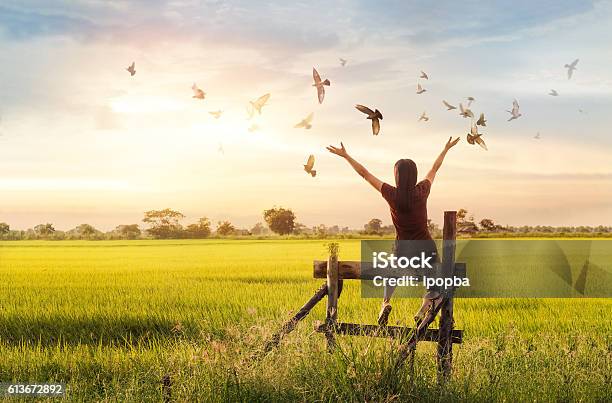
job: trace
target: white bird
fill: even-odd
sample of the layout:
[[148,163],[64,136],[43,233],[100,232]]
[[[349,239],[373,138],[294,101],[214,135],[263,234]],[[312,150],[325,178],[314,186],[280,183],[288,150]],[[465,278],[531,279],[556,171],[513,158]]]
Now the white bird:
[[306,164],[304,166],[304,170],[313,177],[317,176],[316,175],[316,170],[313,169],[315,161],[315,159],[314,155],[310,155],[308,159]]
[[418,120],[419,121],[427,121],[430,119],[428,118],[430,117],[426,116],[426,112],[424,111],[420,116]]
[[219,143],[218,149],[218,153],[219,152],[222,154],[224,154],[224,151],[222,143]]
[[428,75],[423,71],[421,71],[420,79],[421,78],[428,80],[426,79],[428,79]]
[[460,110],[460,115],[464,117],[465,118],[474,118],[474,115],[472,111],[468,108],[464,108],[461,102],[459,106]]
[[486,150],[488,150],[487,146],[482,138],[482,133],[478,133],[478,129],[476,124],[472,124],[471,126],[470,133],[467,134],[467,142],[470,144],[477,144],[482,148]]
[[193,98],[200,99],[205,99],[205,92],[199,88],[196,84],[197,83],[193,83],[192,87],[191,87],[194,93],[195,94],[191,97]]
[[313,119],[313,113],[311,112],[306,118],[302,119],[299,123],[294,126],[294,128],[300,128],[311,129],[312,125],[311,123]]
[[457,107],[452,105],[447,102],[448,101],[443,100],[442,102],[447,108],[447,110],[450,110],[457,109]]
[[519,112],[519,105],[517,100],[515,99],[513,102],[513,107],[511,111],[509,110],[506,111],[512,115],[508,120],[509,121],[516,119],[523,115]]
[[422,88],[421,84],[417,84],[417,88],[416,93],[419,94],[423,94],[421,93],[426,92],[426,90]]
[[578,65],[579,59],[575,59],[571,64],[565,64],[565,66],[564,67],[568,69],[567,72],[568,80],[571,79],[574,70],[576,70],[577,63]]
[[314,83],[312,86],[316,87],[318,96],[318,100],[320,104],[323,102],[325,95],[325,91],[324,86],[330,86],[330,80],[328,79],[322,81],[319,74],[315,68],[313,66],[313,75]]
[[258,130],[259,130],[259,126],[256,124],[252,124],[248,129],[249,132],[254,132]]
[[249,106],[248,110],[249,114],[249,118],[253,117],[255,111],[257,111],[261,116],[261,110],[262,108],[266,103],[270,97],[270,96],[269,92],[259,97],[257,100],[253,101],[249,101]]
[[223,112],[222,110],[219,110],[215,111],[210,111],[209,114],[213,116],[215,119],[219,119]]
[[547,94],[553,96],[557,96],[559,95],[557,91],[555,89],[551,89],[549,94]]
[[340,58],[339,59],[340,63],[343,68],[346,65],[347,61],[346,59]]
[[130,73],[131,76],[134,76],[136,72],[135,67],[135,62],[131,62],[133,63],[125,69]]

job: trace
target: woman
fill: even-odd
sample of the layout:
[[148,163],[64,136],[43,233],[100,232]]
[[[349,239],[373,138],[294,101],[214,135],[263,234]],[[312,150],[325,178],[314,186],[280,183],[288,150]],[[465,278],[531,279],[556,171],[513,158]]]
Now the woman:
[[[394,169],[395,187],[383,182],[373,175],[364,167],[350,156],[342,143],[340,148],[332,146],[326,147],[330,152],[346,159],[356,172],[381,193],[389,205],[392,221],[396,231],[396,242],[395,247],[397,255],[406,256],[414,255],[415,250],[411,245],[418,244],[420,249],[437,259],[436,245],[429,232],[427,224],[427,199],[436,174],[442,164],[447,152],[458,143],[459,138],[453,140],[451,136],[423,181],[417,182],[417,166],[411,159],[403,159],[396,161]],[[386,324],[391,310],[390,299],[395,288],[386,287],[384,291],[384,298],[378,321],[381,326]],[[414,243],[398,241],[423,241]]]

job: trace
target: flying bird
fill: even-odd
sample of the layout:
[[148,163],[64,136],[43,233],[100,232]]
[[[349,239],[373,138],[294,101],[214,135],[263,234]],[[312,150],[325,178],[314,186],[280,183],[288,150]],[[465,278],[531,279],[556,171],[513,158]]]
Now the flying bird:
[[448,101],[443,100],[442,102],[447,109],[447,110],[451,111],[449,110],[457,109],[457,107],[452,105],[447,102]]
[[313,66],[313,75],[314,83],[312,86],[316,87],[318,96],[318,100],[320,104],[323,102],[325,95],[325,91],[324,86],[330,86],[330,82],[328,78],[322,82],[320,76],[316,69]]
[[130,73],[131,76],[134,76],[136,72],[135,67],[135,62],[131,62],[133,63],[125,69]]
[[419,121],[427,121],[430,119],[428,118],[430,117],[426,116],[426,112],[424,111],[420,116],[418,120]]
[[485,113],[481,113],[479,118],[476,124],[485,127],[486,125],[486,120],[484,114]]
[[218,150],[218,152],[224,155],[224,151],[222,143],[219,143]]
[[261,109],[266,103],[270,97],[270,93],[268,93],[261,96],[256,100],[254,101],[250,101],[249,107],[249,118],[253,117],[255,111],[257,111],[260,115],[261,113]]
[[553,96],[557,96],[559,95],[557,91],[555,89],[551,89],[549,94],[547,94]]
[[428,79],[428,75],[423,71],[421,71],[421,73],[420,78],[428,80],[426,79]]
[[383,118],[383,116],[377,108],[373,111],[369,108],[365,106],[357,104],[359,105],[355,105],[356,109],[367,115],[367,119],[372,119],[372,129],[373,135],[378,135],[380,130],[380,122]]
[[313,119],[313,113],[311,112],[308,116],[295,125],[294,128],[300,128],[311,129],[312,125],[311,123]]
[[421,93],[426,92],[426,89],[423,89],[421,85],[419,84],[417,84],[417,88],[416,93],[419,94],[423,94]]
[[340,63],[343,68],[346,65],[347,61],[346,59],[340,58],[339,59]]
[[205,92],[199,88],[196,84],[197,83],[193,83],[192,87],[191,87],[194,93],[195,94],[191,97],[193,98],[200,99],[205,99]]
[[471,96],[469,96],[466,98],[468,101],[467,105],[469,109],[470,105],[471,107],[472,102],[476,101],[475,100],[475,98]]
[[317,176],[316,175],[316,170],[313,169],[315,161],[315,159],[314,155],[310,155],[308,158],[307,162],[304,166],[304,170],[313,177]]
[[248,129],[249,133],[250,131],[251,133],[256,131],[259,130],[259,126],[256,124],[252,124]]
[[567,72],[568,80],[571,79],[574,70],[576,70],[577,63],[578,65],[579,59],[575,59],[571,64],[565,64],[565,66],[563,67],[567,68]]
[[215,111],[210,111],[209,114],[213,116],[215,119],[219,119],[223,113],[222,110],[219,110]]
[[511,111],[509,110],[506,111],[511,114],[511,117],[507,120],[509,121],[517,119],[522,115],[519,111],[519,105],[517,100],[515,99],[513,102],[513,107]]
[[460,115],[464,117],[465,118],[474,118],[473,112],[468,108],[464,108],[461,102],[459,106],[460,110]]
[[538,133],[534,136],[534,139],[538,139],[538,141],[541,137],[540,136],[540,132],[536,132]]
[[467,134],[467,139],[468,143],[472,145],[477,144],[482,148],[486,150],[488,150],[486,145],[483,139],[482,138],[482,133],[478,133],[478,129],[476,124],[472,124],[470,131],[471,132]]

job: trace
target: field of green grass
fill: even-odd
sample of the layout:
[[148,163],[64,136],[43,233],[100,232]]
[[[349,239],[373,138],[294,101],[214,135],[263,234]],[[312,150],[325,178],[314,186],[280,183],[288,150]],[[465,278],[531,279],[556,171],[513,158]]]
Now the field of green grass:
[[[334,354],[326,353],[324,336],[313,332],[313,321],[324,319],[324,301],[276,349],[258,361],[251,358],[273,331],[310,297],[322,281],[312,279],[312,260],[326,258],[325,240],[273,240],[251,241],[224,240],[124,241],[0,242],[0,382],[66,382],[70,400],[138,402],[162,400],[161,378],[168,373],[172,380],[172,398],[176,401],[511,401],[610,401],[612,394],[612,299],[457,299],[455,303],[456,328],[464,329],[464,344],[455,346],[452,382],[438,388],[435,371],[435,344],[422,342],[418,348],[414,376],[391,370],[396,344],[390,340],[338,337],[340,349]],[[343,321],[375,323],[380,301],[360,298],[359,282],[346,282],[339,304],[339,318]],[[389,321],[408,324],[421,303],[418,299],[397,299]],[[358,240],[341,240],[340,259],[359,260]]]

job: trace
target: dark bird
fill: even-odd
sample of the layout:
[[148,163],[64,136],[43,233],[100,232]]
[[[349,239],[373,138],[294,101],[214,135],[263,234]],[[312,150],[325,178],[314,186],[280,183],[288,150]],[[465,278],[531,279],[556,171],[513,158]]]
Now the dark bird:
[[421,84],[417,84],[417,88],[416,92],[417,94],[421,94],[427,91],[425,90],[427,89],[422,88]]
[[308,158],[307,162],[304,166],[304,170],[313,177],[317,176],[316,175],[316,170],[313,169],[315,161],[315,159],[314,155],[310,155]]
[[568,80],[571,79],[574,70],[576,70],[576,65],[578,64],[579,60],[580,59],[576,59],[570,64],[565,64],[565,66],[564,67],[568,69],[567,72]]
[[300,128],[311,129],[312,125],[311,123],[313,119],[313,113],[310,113],[307,117],[302,120],[297,124],[293,127],[296,128]]
[[367,119],[372,119],[372,129],[373,135],[378,135],[380,130],[380,122],[383,118],[383,116],[377,108],[373,111],[369,108],[365,106],[357,104],[359,105],[355,105],[356,109],[363,113],[367,115]]
[[215,119],[219,119],[223,112],[220,110],[216,110],[218,111],[210,111],[209,114],[213,116]]
[[263,95],[256,100],[254,101],[250,101],[249,116],[251,118],[252,118],[255,111],[257,111],[260,115],[261,113],[261,109],[266,103],[270,97],[269,93]]
[[428,118],[430,117],[426,116],[426,112],[424,111],[420,116],[418,120],[419,121],[427,121],[430,119]]
[[554,96],[558,96],[559,95],[557,91],[553,89],[551,89],[548,95]]
[[538,139],[538,141],[541,137],[540,136],[540,132],[536,132],[538,133],[534,136],[534,139]]
[[517,100],[515,99],[513,102],[513,107],[511,111],[509,110],[506,111],[512,115],[508,120],[509,121],[517,119],[523,115],[519,112],[519,108],[520,108]]
[[485,113],[481,113],[479,118],[476,124],[484,127],[486,126],[486,122],[484,114]]
[[320,104],[323,102],[325,95],[325,91],[324,86],[330,86],[330,82],[329,79],[324,79],[326,80],[322,81],[319,74],[315,68],[313,66],[313,75],[314,83],[312,86],[316,87],[318,96],[318,100]]
[[205,99],[205,92],[199,88],[198,87],[195,82],[194,84],[193,82],[192,89],[194,94],[192,97],[192,98],[201,99]]
[[471,128],[470,133],[467,134],[467,142],[472,145],[477,144],[482,148],[486,150],[488,150],[486,145],[483,139],[482,138],[482,133],[478,133],[478,129],[476,124],[472,124]]
[[131,76],[134,76],[136,72],[135,67],[135,62],[131,62],[133,63],[125,69],[130,73]]
[[339,59],[340,63],[343,68],[346,65],[347,61],[346,59],[340,58]]
[[446,106],[447,110],[450,110],[457,109],[457,107],[452,105],[447,102],[448,101],[443,100],[442,103]]
[[423,71],[421,71],[421,73],[420,78],[424,79],[428,79],[428,75]]

